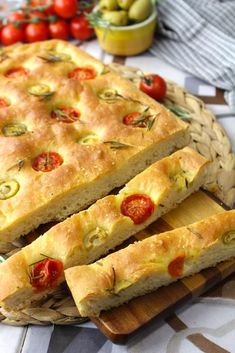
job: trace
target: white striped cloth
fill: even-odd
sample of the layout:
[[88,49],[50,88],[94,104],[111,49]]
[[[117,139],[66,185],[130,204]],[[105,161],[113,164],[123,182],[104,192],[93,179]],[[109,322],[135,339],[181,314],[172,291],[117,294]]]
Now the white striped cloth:
[[233,110],[235,110],[235,0],[230,0],[159,0],[158,9],[158,31],[160,35],[158,34],[150,50],[154,54],[167,61],[171,64],[200,78],[219,88],[226,89],[225,98]]

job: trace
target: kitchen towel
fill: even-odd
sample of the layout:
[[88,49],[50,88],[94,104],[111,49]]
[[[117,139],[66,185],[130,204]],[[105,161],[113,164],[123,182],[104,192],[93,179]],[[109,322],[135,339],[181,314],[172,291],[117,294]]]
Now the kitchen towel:
[[198,1],[192,0],[158,0],[158,32],[151,49],[152,53],[179,68],[190,73],[215,86],[225,90],[225,98],[233,111],[235,111],[235,10],[235,0],[202,0]]

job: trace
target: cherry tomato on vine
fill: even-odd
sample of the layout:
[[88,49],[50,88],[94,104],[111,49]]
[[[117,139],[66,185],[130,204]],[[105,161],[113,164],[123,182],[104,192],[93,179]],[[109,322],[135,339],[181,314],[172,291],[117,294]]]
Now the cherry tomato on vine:
[[32,23],[28,24],[25,30],[26,38],[29,43],[31,43],[39,41],[47,40],[49,36],[48,26],[43,22],[38,22],[40,23]]
[[139,224],[143,223],[150,217],[154,210],[154,204],[150,197],[146,195],[142,194],[134,194],[127,197],[122,201],[121,206],[121,211],[123,215],[130,217],[135,224]]
[[50,37],[56,39],[68,40],[70,34],[69,27],[68,23],[64,20],[63,19],[59,19],[55,21],[57,22],[51,23],[50,22],[49,27]]
[[14,12],[10,14],[7,18],[7,23],[13,23],[17,24],[17,27],[20,27],[25,28],[26,24],[26,23],[21,22],[25,20],[26,20],[26,16],[23,12],[19,11],[20,12]]
[[57,283],[63,272],[63,264],[60,260],[48,258],[45,259],[35,264],[32,269],[30,273],[30,281],[32,286],[37,290],[44,290],[48,288],[52,288],[57,285]]
[[29,16],[31,20],[38,19],[39,21],[40,23],[41,21],[42,20],[46,20],[48,16],[49,15],[45,12],[37,11],[32,11]]
[[63,18],[67,18],[65,19],[71,18],[75,16],[78,10],[77,0],[55,0],[54,3],[54,7],[56,14],[62,17]]
[[78,39],[83,41],[84,40],[90,39],[94,35],[94,31],[90,26],[89,22],[87,20],[85,15],[83,14],[78,17],[73,18],[70,23],[70,30],[74,38]]
[[4,27],[3,28],[1,32],[1,40],[2,44],[6,46],[11,45],[17,42],[21,42],[24,41],[25,37],[25,32],[23,28],[16,28],[11,22]]
[[23,7],[45,7],[44,13],[45,12],[51,15],[55,14],[54,6],[53,1],[54,0],[32,0],[32,1],[28,3]]
[[167,87],[165,80],[160,76],[159,75],[151,74],[149,75],[147,75],[141,79],[140,86],[140,90],[147,94],[156,100],[160,101],[164,99],[166,95]]

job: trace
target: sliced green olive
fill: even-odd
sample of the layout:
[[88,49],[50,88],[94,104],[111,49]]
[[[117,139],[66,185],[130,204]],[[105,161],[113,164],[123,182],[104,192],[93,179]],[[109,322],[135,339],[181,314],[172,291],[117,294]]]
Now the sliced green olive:
[[48,97],[49,96],[53,94],[54,93],[50,91],[50,87],[44,84],[40,84],[32,86],[28,89],[29,94],[36,96]]
[[222,240],[224,244],[228,244],[232,242],[233,241],[235,241],[235,230],[231,230],[233,231],[226,232],[222,237]]
[[84,246],[87,250],[90,250],[91,248],[100,246],[108,236],[107,232],[105,230],[98,227],[97,228],[93,230],[86,235],[83,240]]
[[2,130],[3,135],[7,137],[20,136],[26,133],[27,132],[27,128],[24,124],[16,123],[14,124],[9,124],[4,126]]
[[118,99],[119,99],[119,97],[118,92],[114,89],[105,89],[101,90],[98,94],[98,97],[103,100],[109,103],[113,103],[114,102]]
[[0,200],[5,200],[10,198],[15,195],[18,191],[19,189],[19,185],[17,181],[13,180],[8,180],[6,181],[0,182]]
[[81,138],[78,142],[81,144],[89,145],[94,144],[95,144],[99,141],[99,137],[97,135],[93,134],[88,134],[90,135],[87,135]]

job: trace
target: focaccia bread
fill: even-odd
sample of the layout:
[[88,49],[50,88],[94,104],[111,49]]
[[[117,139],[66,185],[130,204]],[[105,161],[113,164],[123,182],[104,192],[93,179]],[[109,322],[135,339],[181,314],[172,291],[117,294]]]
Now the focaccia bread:
[[[87,264],[93,262],[112,249],[174,207],[194,191],[198,189],[207,179],[209,172],[209,165],[206,159],[190,148],[187,147],[157,162],[131,180],[117,195],[110,195],[98,201],[88,209],[73,216],[53,227],[43,235],[11,257],[0,265],[0,306],[12,309],[16,309],[28,306],[32,301],[37,300],[51,292],[60,283],[64,280],[63,268],[64,269],[80,264]],[[50,277],[54,267],[55,277]]]
[[133,298],[155,290],[161,286],[166,285],[180,278],[196,273],[205,268],[216,265],[217,263],[235,256],[235,210],[221,213],[193,224],[167,232],[152,236],[142,241],[137,242],[90,265],[78,266],[65,270],[65,277],[81,316],[97,316],[102,311],[119,305]]
[[158,103],[140,91],[131,83],[121,78],[102,63],[67,42],[53,40],[27,45],[15,46],[2,50],[0,56],[0,243],[11,241],[35,228],[39,225],[57,219],[63,219],[109,193],[113,188],[122,185],[155,161],[186,145],[188,141],[187,125]]

